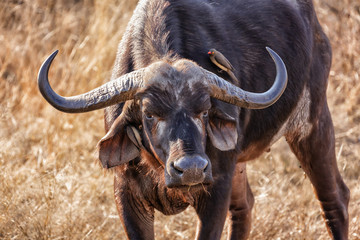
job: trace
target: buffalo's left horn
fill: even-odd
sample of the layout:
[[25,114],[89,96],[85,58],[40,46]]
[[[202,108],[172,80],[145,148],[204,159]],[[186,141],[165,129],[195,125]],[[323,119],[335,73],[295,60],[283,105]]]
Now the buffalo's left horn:
[[252,109],[262,109],[270,106],[276,102],[280,97],[284,91],[287,85],[287,73],[285,65],[282,60],[278,55],[278,54],[271,49],[267,47],[266,48],[271,56],[275,63],[277,72],[275,80],[271,88],[267,91],[263,93],[255,93],[246,91],[228,82],[222,78],[211,72],[206,71],[206,76],[211,92],[211,96],[217,99],[240,107]]
[[71,113],[78,113],[91,111],[107,107],[107,106],[128,100],[133,98],[138,88],[142,87],[144,82],[143,78],[145,69],[141,69],[131,72],[120,77],[86,93],[80,95],[68,97],[63,97],[54,92],[49,83],[48,77],[48,73],[50,66],[58,52],[57,50],[49,56],[44,62],[41,67],[38,74],[38,86],[43,96],[52,106],[61,111]]

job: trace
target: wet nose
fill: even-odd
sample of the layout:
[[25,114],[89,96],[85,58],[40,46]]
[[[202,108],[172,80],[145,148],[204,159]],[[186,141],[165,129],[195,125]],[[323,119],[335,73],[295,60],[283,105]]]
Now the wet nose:
[[183,185],[195,185],[201,183],[203,183],[207,175],[212,175],[209,171],[210,169],[208,160],[200,156],[187,156],[179,159],[173,162],[170,166],[170,175],[176,182],[180,182],[182,186]]

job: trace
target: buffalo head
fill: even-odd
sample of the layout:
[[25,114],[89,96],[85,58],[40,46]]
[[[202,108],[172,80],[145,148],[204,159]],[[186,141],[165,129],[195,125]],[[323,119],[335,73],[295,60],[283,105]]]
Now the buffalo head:
[[[44,63],[39,71],[38,84],[41,92],[46,100],[56,108],[64,112],[75,113],[91,111],[122,102],[126,102],[122,112],[116,119],[107,133],[99,143],[99,157],[104,168],[109,168],[126,163],[137,158],[143,153],[151,158],[160,166],[164,167],[165,183],[169,187],[191,186],[201,184],[210,184],[212,180],[211,162],[205,152],[206,144],[210,144],[222,151],[227,151],[235,149],[238,137],[237,124],[238,107],[256,109],[265,108],[276,102],[283,92],[287,83],[287,75],[285,66],[278,54],[267,48],[276,65],[277,75],[273,85],[266,93],[253,93],[242,90],[216,75],[202,68],[192,61],[181,59],[170,63],[163,61],[153,63],[147,67],[128,73],[89,92],[81,95],[70,97],[61,97],[52,90],[48,81],[48,70],[57,52],[53,53]],[[216,99],[230,104],[235,107],[217,108],[211,99]],[[212,141],[207,143],[207,137]]]

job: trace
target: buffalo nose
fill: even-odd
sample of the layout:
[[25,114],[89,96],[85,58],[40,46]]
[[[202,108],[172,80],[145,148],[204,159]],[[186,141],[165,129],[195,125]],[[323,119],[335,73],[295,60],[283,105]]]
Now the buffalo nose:
[[176,178],[177,178],[181,181],[182,185],[193,185],[198,184],[203,182],[206,176],[207,168],[209,163],[208,160],[200,156],[188,156],[179,159],[175,161],[172,165],[173,170],[171,175]]

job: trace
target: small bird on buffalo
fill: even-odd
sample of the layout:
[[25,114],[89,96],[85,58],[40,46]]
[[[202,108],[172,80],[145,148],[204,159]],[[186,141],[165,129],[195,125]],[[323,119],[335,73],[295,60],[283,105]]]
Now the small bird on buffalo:
[[230,71],[234,71],[234,68],[225,56],[220,52],[215,49],[210,49],[208,53],[212,62],[221,69],[227,72]]
[[238,83],[238,79],[235,76],[233,72],[235,70],[234,68],[227,58],[220,52],[215,49],[210,49],[208,52],[210,59],[213,63],[221,69],[228,73],[229,76],[237,83]]

